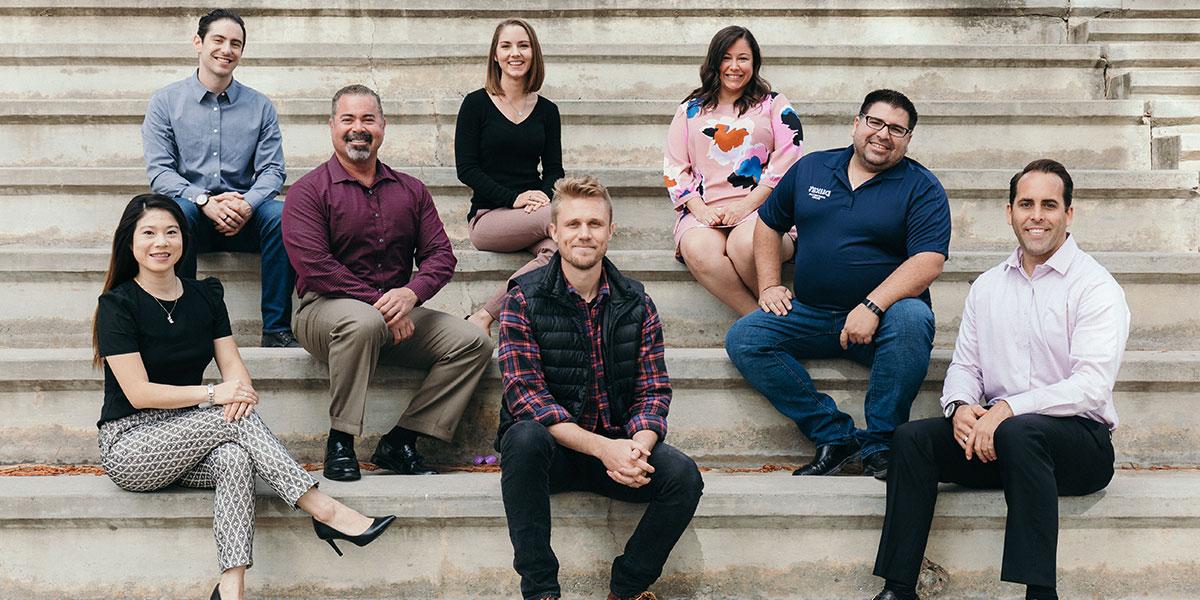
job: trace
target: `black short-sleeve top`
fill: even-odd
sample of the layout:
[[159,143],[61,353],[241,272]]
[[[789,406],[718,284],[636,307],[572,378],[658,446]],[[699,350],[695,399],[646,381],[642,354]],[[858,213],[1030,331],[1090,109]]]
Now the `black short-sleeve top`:
[[[230,321],[223,299],[223,286],[215,277],[202,280],[182,279],[183,294],[175,301],[158,300],[145,291],[134,280],[127,281],[99,297],[97,324],[99,353],[103,357],[139,352],[150,382],[169,385],[197,385],[202,383],[204,371],[215,356],[213,340],[232,335]],[[106,362],[104,368],[104,401],[98,425],[136,413]],[[172,323],[168,322],[167,311],[171,314]]]

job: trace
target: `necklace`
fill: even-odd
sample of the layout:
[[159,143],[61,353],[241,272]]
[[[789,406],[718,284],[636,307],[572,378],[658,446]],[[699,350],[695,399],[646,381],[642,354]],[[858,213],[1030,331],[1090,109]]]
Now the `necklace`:
[[173,312],[177,307],[179,298],[168,302],[172,302],[172,306],[170,310],[168,310],[162,301],[152,294],[145,290],[144,286],[134,278],[134,282],[140,287],[157,303],[166,315],[167,322],[173,325],[175,322],[173,318]]
[[[515,106],[508,100],[507,96],[501,96],[502,100],[515,112],[519,118],[524,116],[526,110],[519,109]],[[526,96],[525,101],[521,103],[523,107],[528,104]]]

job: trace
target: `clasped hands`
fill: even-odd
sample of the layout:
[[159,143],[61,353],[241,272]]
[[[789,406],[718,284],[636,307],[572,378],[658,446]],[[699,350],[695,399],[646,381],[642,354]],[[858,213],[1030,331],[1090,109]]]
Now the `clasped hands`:
[[740,222],[751,212],[756,209],[758,205],[744,199],[727,204],[719,208],[710,207],[701,200],[696,199],[687,203],[689,209],[698,221],[710,227],[725,226],[735,226]]
[[216,384],[213,389],[213,404],[222,406],[224,419],[227,422],[232,422],[249,415],[259,399],[257,393],[251,385],[236,379]]
[[606,468],[607,475],[616,482],[632,488],[638,488],[650,483],[650,475],[656,470],[648,462],[650,455],[650,450],[637,440],[627,439],[606,439],[598,457]]
[[1003,400],[995,402],[989,410],[977,404],[960,405],[952,417],[953,431],[956,443],[964,449],[965,456],[968,461],[977,456],[981,462],[987,463],[997,459],[994,438],[995,432],[1000,423],[1014,414],[1008,403]]
[[204,215],[214,222],[217,231],[226,236],[233,236],[240,232],[253,214],[253,207],[246,201],[241,193],[235,192],[226,192],[209,197],[209,201],[201,208]]
[[415,332],[415,327],[410,317],[411,312],[418,302],[417,296],[411,289],[404,287],[391,289],[382,295],[373,305],[383,316],[392,335],[394,343],[399,343],[409,338]]
[[525,213],[529,214],[549,204],[551,199],[543,192],[539,190],[529,190],[518,195],[513,205],[513,208],[523,208]]

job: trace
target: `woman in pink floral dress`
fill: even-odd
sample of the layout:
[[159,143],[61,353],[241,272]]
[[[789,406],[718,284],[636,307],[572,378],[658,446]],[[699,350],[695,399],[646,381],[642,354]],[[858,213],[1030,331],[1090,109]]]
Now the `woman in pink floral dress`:
[[[758,209],[787,170],[801,157],[803,133],[799,117],[784,95],[771,91],[770,84],[759,75],[762,63],[760,48],[749,29],[732,25],[721,30],[713,37],[701,70],[701,84],[679,106],[669,129],[664,162],[664,181],[676,212],[674,235],[676,255],[708,291],[742,316],[757,309],[758,288],[752,248],[753,234]],[[783,260],[790,260],[794,253],[794,237],[784,237]]]

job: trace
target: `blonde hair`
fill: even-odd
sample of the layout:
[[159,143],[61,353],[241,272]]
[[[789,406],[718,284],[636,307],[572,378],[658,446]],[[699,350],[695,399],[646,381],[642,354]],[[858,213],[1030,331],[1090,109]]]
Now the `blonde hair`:
[[499,96],[504,94],[500,84],[502,72],[496,58],[496,51],[501,31],[508,26],[518,26],[524,29],[528,35],[531,49],[531,63],[525,77],[525,92],[535,92],[539,91],[544,81],[545,71],[543,54],[536,34],[530,23],[518,18],[510,18],[501,22],[495,29],[486,61],[485,72],[485,89],[488,93]]
[[553,189],[553,200],[551,204],[551,221],[556,223],[561,201],[566,198],[581,199],[597,199],[603,201],[607,210],[610,224],[613,216],[612,199],[607,189],[596,177],[589,175],[565,177],[556,182]]

